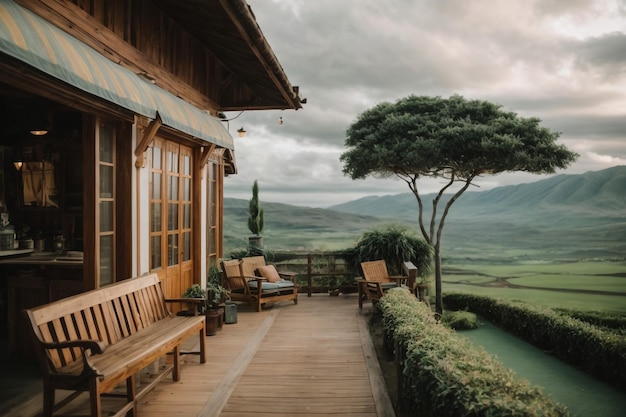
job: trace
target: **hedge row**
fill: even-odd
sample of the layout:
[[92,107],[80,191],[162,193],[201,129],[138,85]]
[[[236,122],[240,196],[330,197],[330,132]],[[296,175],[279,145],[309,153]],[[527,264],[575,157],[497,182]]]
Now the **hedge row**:
[[555,311],[605,329],[615,331],[621,331],[622,335],[626,330],[626,315],[622,314],[596,311],[584,311],[560,308],[555,308]]
[[622,389],[626,389],[626,340],[621,334],[601,329],[593,325],[561,313],[550,308],[517,301],[511,301],[470,294],[450,293],[443,296],[443,301],[447,308],[455,310],[470,310],[511,333],[596,377],[614,385]]
[[478,417],[507,417],[511,416],[534,417],[560,417],[569,415],[564,406],[554,402],[524,380],[517,379],[514,374],[481,348],[477,347],[448,328],[436,322],[430,309],[406,292],[393,290],[380,300],[379,307],[382,312],[384,331],[404,353],[402,404],[411,411],[422,416],[453,417],[467,416]]

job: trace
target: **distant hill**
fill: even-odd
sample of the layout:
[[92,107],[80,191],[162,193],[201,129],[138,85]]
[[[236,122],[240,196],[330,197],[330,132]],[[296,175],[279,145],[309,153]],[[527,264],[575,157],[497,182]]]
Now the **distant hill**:
[[[318,208],[303,207],[277,203],[271,203],[260,201],[264,211],[264,229],[262,233],[267,248],[286,250],[332,250],[343,249],[352,245],[364,231],[372,227],[386,222],[386,220],[376,217],[342,212]],[[231,251],[245,248],[250,233],[247,228],[248,200],[224,198],[224,244],[227,251]]]
[[[556,212],[607,217],[620,217],[626,220],[626,166],[617,166],[605,170],[576,175],[559,175],[532,183],[500,187],[481,192],[467,191],[455,202],[450,213],[451,218],[459,219],[478,216],[510,216],[533,219],[540,215],[545,211],[552,213]],[[417,208],[415,197],[411,192],[396,195],[378,197],[372,196],[333,206],[328,209],[348,213],[357,213],[380,217],[388,217],[402,219],[413,219]],[[422,197],[426,207],[430,206],[435,194],[429,194]]]
[[[619,166],[578,175],[559,175],[532,183],[501,187],[481,192],[466,192],[454,204],[446,221],[443,241],[444,257],[477,261],[485,259],[491,261],[517,259],[626,259],[626,167]],[[365,231],[393,222],[405,224],[417,230],[417,204],[412,193],[378,197],[370,196],[325,209],[301,207],[275,203],[262,203],[265,213],[265,228],[263,232],[266,248],[272,250],[334,250],[351,247]],[[224,199],[225,234],[224,240],[227,251],[245,248],[247,236],[247,200]],[[433,195],[424,195],[423,200],[426,207],[430,207]]]

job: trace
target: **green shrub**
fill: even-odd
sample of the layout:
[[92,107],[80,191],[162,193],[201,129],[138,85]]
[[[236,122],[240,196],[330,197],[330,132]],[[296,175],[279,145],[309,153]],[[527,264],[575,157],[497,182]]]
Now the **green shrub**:
[[626,315],[601,311],[584,311],[560,308],[556,308],[555,311],[588,323],[605,329],[622,330],[626,330]]
[[402,376],[402,401],[405,407],[419,415],[443,417],[471,416],[476,417],[506,417],[511,416],[538,417],[562,417],[568,415],[566,409],[542,394],[538,388],[530,385],[527,381],[516,379],[513,373],[483,350],[436,321],[431,310],[408,293],[401,291],[391,291],[379,302],[385,334],[394,341],[394,345],[404,353]]
[[596,326],[558,312],[547,307],[515,301],[501,300],[484,296],[462,293],[447,293],[442,298],[447,308],[470,310],[518,337],[591,374],[622,389],[626,389],[626,339],[620,333],[603,330]]
[[363,234],[357,243],[354,252],[355,270],[360,271],[359,264],[364,261],[385,260],[388,270],[391,275],[399,275],[401,262],[410,261],[417,267],[419,277],[426,277],[431,270],[432,262],[432,247],[424,240],[409,230],[406,226],[391,224],[381,228],[376,228]]
[[468,311],[444,311],[441,322],[448,327],[455,330],[465,330],[474,329],[478,328],[478,320],[477,315],[473,313]]

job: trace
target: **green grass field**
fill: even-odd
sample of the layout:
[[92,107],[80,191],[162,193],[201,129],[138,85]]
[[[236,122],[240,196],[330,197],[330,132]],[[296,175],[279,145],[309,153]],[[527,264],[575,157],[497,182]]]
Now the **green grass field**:
[[[500,264],[496,265],[484,264],[456,264],[444,267],[443,280],[443,292],[467,292],[507,299],[514,299],[548,306],[582,310],[593,310],[626,313],[626,262],[588,262],[556,263],[538,262],[531,264]],[[525,287],[540,287],[532,289],[508,286],[511,285]],[[597,292],[607,292],[602,294]]]

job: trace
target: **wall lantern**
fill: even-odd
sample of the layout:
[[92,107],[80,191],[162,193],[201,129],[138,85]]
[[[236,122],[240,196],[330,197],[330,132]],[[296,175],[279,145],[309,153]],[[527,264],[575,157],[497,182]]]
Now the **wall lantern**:
[[245,136],[246,132],[244,128],[242,127],[237,130],[239,137],[243,138]]

